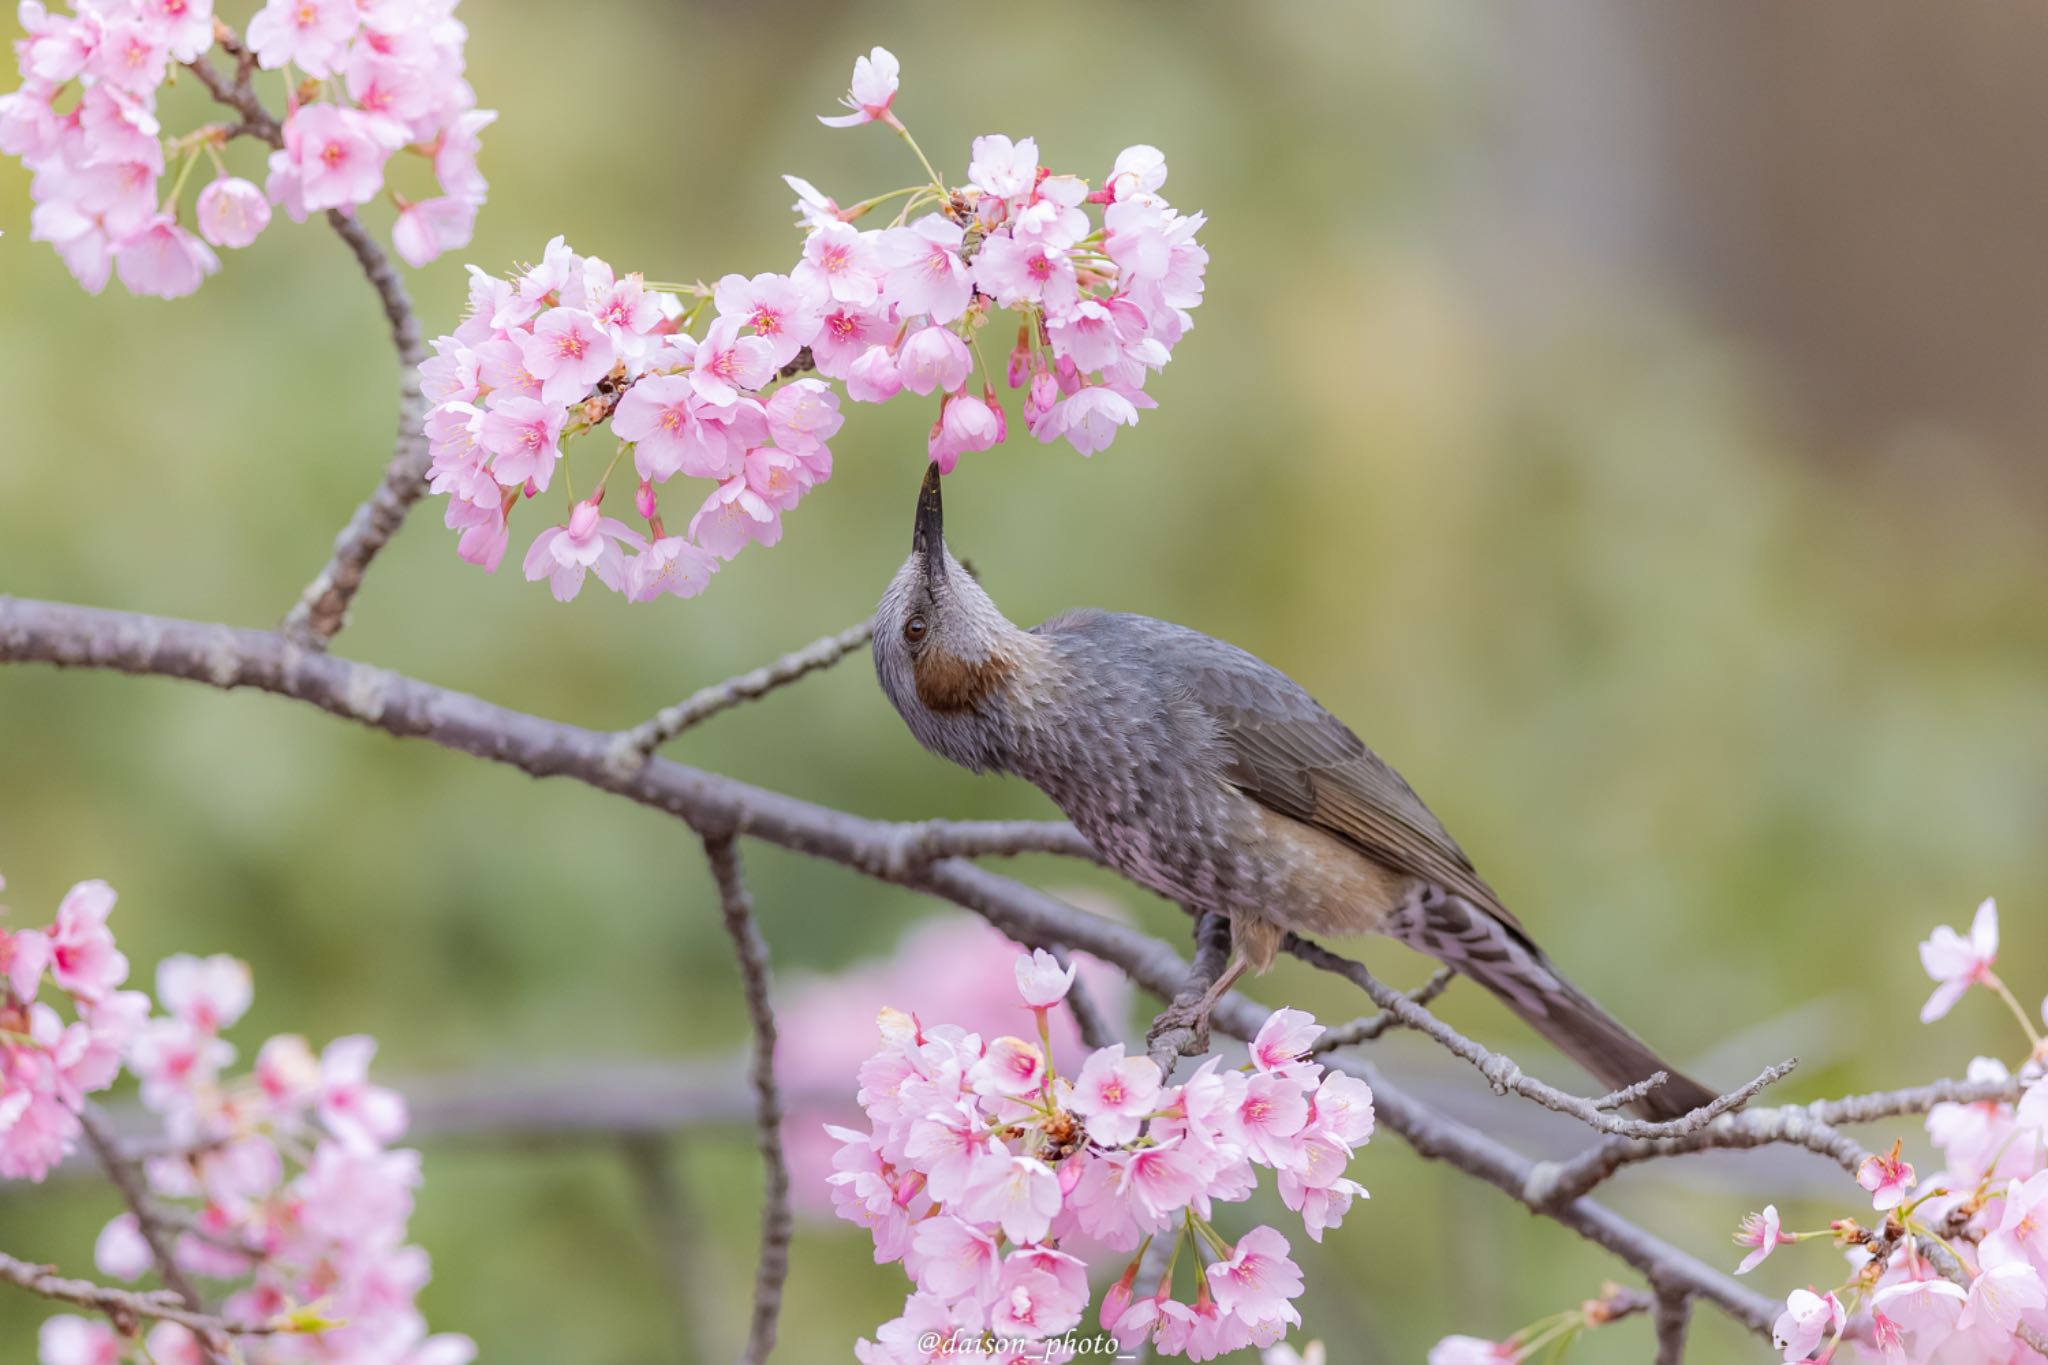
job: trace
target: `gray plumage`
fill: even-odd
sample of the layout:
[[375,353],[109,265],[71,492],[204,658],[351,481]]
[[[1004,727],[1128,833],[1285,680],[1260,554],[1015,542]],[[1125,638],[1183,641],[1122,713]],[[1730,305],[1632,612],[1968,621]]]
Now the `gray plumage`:
[[[922,745],[972,770],[1014,773],[1043,790],[1115,868],[1182,905],[1229,914],[1239,961],[1260,972],[1270,966],[1285,930],[1321,935],[1385,932],[1476,979],[1607,1085],[1620,1089],[1665,1067],[1647,1047],[1563,979],[1409,785],[1291,678],[1246,651],[1185,627],[1141,616],[1092,610],[1069,611],[1027,631],[1011,623],[945,547],[936,471],[921,490],[912,554],[889,586],[875,616],[874,657],[882,687]],[[1713,1099],[1713,1093],[1675,1072],[1637,1107],[1653,1117],[1675,1118]]]

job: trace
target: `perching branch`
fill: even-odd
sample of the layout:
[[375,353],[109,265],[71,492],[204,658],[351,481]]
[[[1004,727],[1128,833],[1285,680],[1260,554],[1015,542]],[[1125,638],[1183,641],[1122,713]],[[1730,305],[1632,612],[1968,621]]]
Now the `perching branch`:
[[1613,1097],[1593,1099],[1572,1095],[1527,1075],[1515,1062],[1478,1044],[1436,1018],[1407,995],[1377,980],[1363,965],[1289,933],[1282,946],[1299,959],[1349,979],[1402,1024],[1423,1033],[1479,1070],[1498,1093],[1517,1093],[1549,1109],[1575,1117],[1602,1133],[1639,1139],[1674,1137],[1701,1129],[1721,1115],[1738,1108],[1763,1089],[1788,1075],[1796,1065],[1796,1058],[1771,1066],[1745,1085],[1674,1121],[1654,1122],[1606,1112]]
[[724,925],[734,944],[754,1035],[751,1079],[756,1098],[758,1144],[764,1161],[765,1189],[752,1321],[744,1360],[750,1365],[764,1365],[772,1352],[793,1234],[789,1172],[781,1140],[782,1107],[773,1070],[777,1033],[770,993],[768,949],[755,919],[732,836],[707,836],[704,848],[719,892]]
[[1659,1292],[1655,1296],[1654,1320],[1657,1348],[1654,1365],[1683,1365],[1686,1336],[1690,1315],[1690,1299],[1684,1292]]
[[1208,1020],[1200,1012],[1201,1003],[1224,973],[1231,954],[1232,932],[1229,916],[1211,910],[1198,916],[1194,937],[1197,952],[1181,985],[1171,994],[1167,1007],[1155,1018],[1146,1039],[1149,1054],[1164,1079],[1170,1079],[1180,1057],[1202,1055],[1209,1047]]
[[[331,557],[284,619],[283,631],[304,647],[322,650],[346,622],[348,609],[370,563],[401,526],[410,508],[425,490],[430,451],[423,428],[426,406],[417,370],[427,355],[409,293],[388,254],[351,213],[331,208],[326,215],[331,227],[349,247],[384,307],[399,368],[397,424],[392,456],[375,491],[357,508],[335,540]],[[249,62],[241,61],[232,82],[202,56],[187,65],[219,102],[241,114],[243,122],[233,131],[248,133],[278,148],[284,145],[282,125],[249,86]],[[245,51],[230,33],[219,39],[224,49],[239,55]]]
[[768,664],[700,690],[619,736],[622,763],[643,759],[687,729],[716,714],[837,663],[848,654],[864,646],[872,636],[872,623],[865,621],[830,636],[823,637]]
[[[1313,1057],[1341,1048],[1377,1039],[1389,1029],[1401,1025],[1402,1021],[1390,1012],[1382,1011],[1329,1029],[1311,1046],[1309,1055]],[[1426,1006],[1443,993],[1459,973],[1449,967],[1440,967],[1419,987],[1406,993],[1408,1000],[1419,1006]]]

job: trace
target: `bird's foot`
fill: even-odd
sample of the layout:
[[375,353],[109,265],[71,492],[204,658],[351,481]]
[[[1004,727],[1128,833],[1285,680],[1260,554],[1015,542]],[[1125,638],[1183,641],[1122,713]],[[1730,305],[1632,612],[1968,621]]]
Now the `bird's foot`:
[[1213,1000],[1205,996],[1194,1000],[1169,1004],[1154,1020],[1146,1036],[1147,1051],[1161,1064],[1162,1071],[1171,1069],[1165,1058],[1202,1056],[1210,1049],[1210,1014]]

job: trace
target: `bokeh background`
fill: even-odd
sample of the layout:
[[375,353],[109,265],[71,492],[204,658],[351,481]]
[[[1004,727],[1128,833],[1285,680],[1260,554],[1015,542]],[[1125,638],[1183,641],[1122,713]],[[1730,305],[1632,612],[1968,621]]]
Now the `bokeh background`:
[[[2048,484],[2039,455],[2048,426],[2048,14],[2035,5],[1558,3],[953,7],[475,0],[463,7],[493,189],[473,247],[410,277],[430,334],[455,320],[466,258],[502,270],[555,235],[657,279],[786,268],[795,251],[781,171],[847,196],[905,183],[904,149],[881,132],[818,127],[857,52],[883,42],[903,59],[902,114],[955,177],[977,132],[1035,133],[1048,163],[1098,177],[1127,142],[1164,147],[1176,204],[1209,211],[1210,293],[1141,426],[1093,461],[1024,441],[970,460],[949,487],[950,532],[1019,620],[1090,602],[1193,622],[1285,666],[1404,770],[1541,939],[1587,989],[1701,1074],[1728,1083],[1797,1053],[1786,1099],[1958,1073],[1973,1052],[2016,1053],[2016,1029],[1985,996],[1923,1031],[1915,941],[1995,893],[2005,908],[2007,974],[2028,998],[2048,989]],[[242,1034],[376,1032],[393,1078],[728,1057],[744,1034],[735,980],[695,843],[671,823],[597,794],[349,728],[298,705],[162,682],[0,670],[0,861],[17,915],[43,917],[73,879],[111,879],[130,956],[230,949],[252,961],[259,990]],[[280,224],[185,302],[84,297],[29,231],[25,175],[0,164],[1,591],[257,625],[279,616],[386,459],[390,356],[374,302],[329,232]],[[695,602],[629,609],[595,590],[574,605],[459,563],[434,510],[416,517],[373,571],[341,651],[538,713],[609,727],[864,615],[903,552],[928,413],[912,400],[852,414],[833,482]],[[653,1362],[730,1355],[755,1240],[755,1161],[744,1129],[710,1123],[672,1148],[697,1290],[679,1316],[635,1187],[613,1149],[429,1143],[415,1234],[435,1255],[430,1320],[477,1337],[486,1362]],[[1498,1335],[1596,1292],[1615,1262],[1385,1137],[1356,1163],[1375,1196],[1312,1259],[1305,1318],[1341,1361],[1415,1361],[1445,1331]],[[1044,815],[1034,791],[952,770],[913,746],[858,661],[688,735],[681,759],[878,817]],[[748,850],[778,968],[832,975],[951,910],[788,854]],[[1717,1263],[1740,1213],[1773,1198],[1811,1223],[1856,1203],[1817,1160],[1674,1163],[1617,1181],[1607,1197]],[[848,1227],[806,1222],[797,1244],[782,1358],[830,1361],[899,1306],[903,1282]],[[7,1250],[82,1268],[115,1196],[97,1183],[0,1191]],[[1484,1095],[1471,1073],[1399,1036],[1378,1045],[1389,1068],[1536,1151],[1566,1151],[1572,1133]],[[1147,927],[1180,936],[1181,913],[1109,878],[1026,861],[1020,874],[1109,896]],[[1451,1020],[1573,1081],[1478,991],[1452,989]],[[1286,966],[1253,987],[1260,998],[1347,1016],[1352,998]],[[0,1360],[27,1360],[40,1305],[0,1297]],[[1837,1274],[1824,1248],[1757,1275],[1772,1292]],[[1702,1310],[1700,1360],[1765,1354]],[[1580,1360],[1644,1359],[1640,1322],[1587,1342]],[[1404,983],[1425,969],[1395,947],[1366,955]]]

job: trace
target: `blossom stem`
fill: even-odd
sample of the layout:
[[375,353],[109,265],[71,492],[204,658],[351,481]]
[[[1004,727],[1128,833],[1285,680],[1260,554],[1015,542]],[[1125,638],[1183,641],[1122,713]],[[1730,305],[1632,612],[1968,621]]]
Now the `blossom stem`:
[[2031,1048],[2037,1051],[2042,1047],[2043,1039],[2023,1007],[2011,991],[1996,973],[1986,972],[1984,981],[2005,1003],[2019,1023],[2027,1037]]
[[195,147],[186,153],[184,161],[165,202],[165,209],[175,215],[182,193],[199,158],[199,149]]
[[892,191],[863,200],[840,211],[841,220],[850,223],[875,208],[894,199],[923,192],[930,187],[922,185],[914,185]]
[[931,186],[943,195],[945,191],[944,182],[906,126],[891,112],[885,112],[883,118],[907,144],[916,156],[931,179]]

